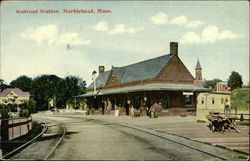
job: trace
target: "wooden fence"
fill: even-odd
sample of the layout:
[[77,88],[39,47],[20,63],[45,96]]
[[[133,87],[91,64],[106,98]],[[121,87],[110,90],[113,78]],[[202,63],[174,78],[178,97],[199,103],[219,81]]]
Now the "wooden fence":
[[25,118],[7,119],[1,120],[1,142],[4,141],[8,141],[16,138],[23,135],[27,134],[32,128],[32,117],[27,117],[29,118]]

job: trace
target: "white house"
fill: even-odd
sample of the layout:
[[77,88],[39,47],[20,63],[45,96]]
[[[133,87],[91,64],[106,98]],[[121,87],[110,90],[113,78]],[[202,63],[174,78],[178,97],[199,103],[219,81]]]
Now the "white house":
[[6,104],[4,105],[11,104],[21,104],[25,102],[25,101],[29,101],[30,93],[28,92],[24,92],[18,88],[8,88],[4,90],[0,93],[0,104]]

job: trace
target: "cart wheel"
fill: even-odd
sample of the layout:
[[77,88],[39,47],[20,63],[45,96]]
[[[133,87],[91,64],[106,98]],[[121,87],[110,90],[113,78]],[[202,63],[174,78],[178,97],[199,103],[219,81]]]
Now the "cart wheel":
[[236,121],[234,120],[232,120],[232,123],[235,127],[236,125]]
[[215,130],[215,126],[213,124],[211,127],[212,132],[216,131]]
[[207,126],[208,126],[209,130],[211,130],[211,126],[212,126],[210,122]]
[[223,124],[221,127],[221,132],[224,132],[224,128],[225,129]]

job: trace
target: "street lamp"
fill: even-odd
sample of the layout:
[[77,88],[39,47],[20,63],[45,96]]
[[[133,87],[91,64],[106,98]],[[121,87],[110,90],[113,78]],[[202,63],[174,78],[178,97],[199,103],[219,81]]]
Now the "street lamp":
[[92,79],[94,82],[94,93],[96,93],[96,83],[95,78],[96,80],[96,73],[98,73],[94,70],[92,73]]

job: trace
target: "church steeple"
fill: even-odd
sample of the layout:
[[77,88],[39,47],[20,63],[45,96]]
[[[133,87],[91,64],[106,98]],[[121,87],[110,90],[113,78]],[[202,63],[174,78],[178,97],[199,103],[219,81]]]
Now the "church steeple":
[[195,80],[202,80],[202,69],[200,64],[199,59],[198,59],[195,70]]
[[199,60],[200,59],[198,59],[195,70],[202,70]]

